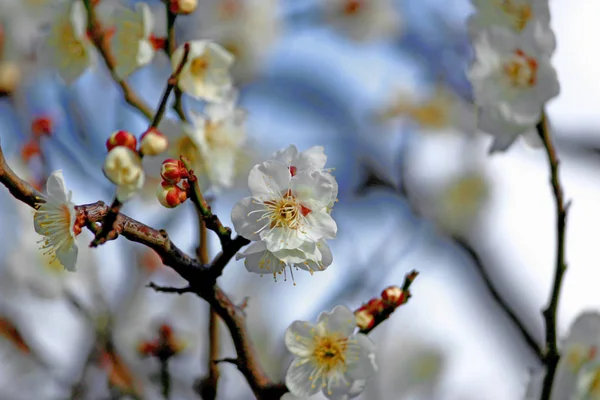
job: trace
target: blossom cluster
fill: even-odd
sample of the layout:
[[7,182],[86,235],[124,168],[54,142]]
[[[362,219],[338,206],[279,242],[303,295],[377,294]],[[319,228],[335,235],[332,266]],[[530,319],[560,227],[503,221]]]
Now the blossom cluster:
[[245,265],[248,271],[261,274],[270,273],[275,277],[279,273],[283,273],[288,265],[293,278],[292,267],[311,272],[324,270],[332,263],[332,254],[326,240],[336,238],[337,226],[331,215],[332,208],[337,198],[338,186],[334,177],[324,168],[327,159],[323,147],[317,146],[299,153],[295,145],[274,153],[273,159],[253,166],[247,181],[252,195],[243,199],[232,208],[231,218],[236,231],[242,236],[254,242],[236,258],[245,260]]
[[478,109],[478,128],[495,136],[491,151],[502,151],[507,149],[519,135],[530,132],[541,119],[545,103],[559,94],[559,84],[556,72],[549,61],[556,47],[555,37],[550,25],[550,16],[548,0],[508,0],[502,1],[472,0],[476,8],[476,13],[469,19],[469,31],[473,44],[475,59],[469,70],[468,75],[473,87],[474,100]]

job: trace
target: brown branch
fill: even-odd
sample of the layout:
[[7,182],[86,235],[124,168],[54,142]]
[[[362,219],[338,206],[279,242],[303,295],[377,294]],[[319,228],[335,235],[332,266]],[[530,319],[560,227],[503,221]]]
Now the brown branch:
[[[208,267],[184,253],[170,240],[166,231],[154,229],[119,212],[114,224],[115,232],[131,241],[142,244],[156,251],[164,263],[172,268],[189,283],[191,290],[206,301],[224,322],[231,334],[236,350],[239,363],[239,369],[245,377],[257,398],[263,400],[279,399],[286,390],[284,385],[274,385],[264,372],[257,360],[245,323],[245,317],[242,310],[236,306],[212,279],[212,275]],[[39,194],[26,182],[17,177],[7,165],[0,147],[0,182],[6,186],[16,198],[33,207],[40,202],[45,201],[43,195]],[[76,206],[78,217],[86,220],[86,226],[91,226],[103,220],[109,211],[109,208],[103,201],[90,204]],[[219,265],[226,264],[243,245],[243,240],[233,240],[214,261]]]
[[145,116],[148,120],[152,119],[153,113],[149,106],[140,98],[136,94],[126,81],[118,76],[116,72],[116,61],[109,46],[108,35],[103,29],[96,15],[95,7],[92,0],[83,0],[87,11],[87,27],[90,38],[95,47],[104,61],[114,81],[121,87],[125,101],[136,109]]
[[149,282],[146,286],[156,291],[156,292],[169,293],[181,294],[193,292],[193,290],[189,286],[181,288],[169,287],[162,286],[158,285],[153,282]]
[[568,208],[570,203],[565,203],[563,190],[561,185],[558,168],[559,166],[559,160],[549,131],[548,122],[545,114],[542,114],[542,119],[536,126],[537,131],[543,141],[550,167],[550,182],[555,200],[556,224],[557,233],[556,250],[556,260],[554,280],[548,306],[544,309],[543,314],[545,323],[546,345],[545,363],[547,367],[542,389],[541,400],[546,400],[550,399],[553,382],[560,356],[558,352],[556,324],[557,326],[557,311],[564,274],[567,268],[565,258],[566,236],[566,223]]

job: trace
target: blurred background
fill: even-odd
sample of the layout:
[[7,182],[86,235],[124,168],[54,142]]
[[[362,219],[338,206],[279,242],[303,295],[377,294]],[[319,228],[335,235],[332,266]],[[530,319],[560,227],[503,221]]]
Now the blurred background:
[[[242,107],[248,111],[248,143],[235,186],[213,194],[213,211],[229,226],[231,206],[248,194],[246,179],[252,165],[293,142],[301,151],[316,145],[324,145],[341,190],[333,214],[339,226],[337,239],[330,241],[335,262],[324,272],[294,275],[296,283],[248,273],[241,262],[232,261],[218,281],[236,302],[247,298],[247,322],[265,371],[276,381],[281,381],[292,358],[283,345],[283,332],[295,320],[315,320],[320,312],[342,303],[354,310],[390,285],[400,285],[406,272],[416,268],[420,273],[412,288],[412,299],[369,335],[377,343],[379,371],[359,399],[438,400],[516,400],[523,396],[531,370],[540,367],[533,347],[543,345],[542,308],[546,305],[554,268],[555,219],[545,154],[519,141],[504,154],[487,155],[491,138],[476,129],[470,86],[464,75],[471,55],[464,22],[473,9],[468,0],[370,0],[383,10],[361,18],[339,11],[341,0],[199,0],[196,12],[176,20],[176,41],[213,38],[238,56],[233,72]],[[209,309],[205,302],[191,295],[158,294],[144,286],[150,281],[176,286],[184,282],[145,248],[122,239],[89,250],[90,232],[80,234],[78,272],[66,273],[42,257],[32,223],[32,211],[1,189],[0,194],[0,332],[0,399],[118,399],[133,387],[142,399],[161,399],[157,360],[139,356],[139,346],[157,337],[160,325],[169,325],[185,347],[171,362],[172,399],[198,399],[193,383],[207,374]],[[107,137],[121,128],[138,135],[147,127],[147,119],[127,104],[101,59],[69,86],[38,56],[45,36],[68,1],[0,0],[0,28],[4,43],[0,61],[0,136],[3,150],[16,172],[37,186],[54,170],[62,169],[75,203],[111,202],[115,188],[101,173]],[[600,184],[600,82],[596,78],[599,61],[589,39],[599,35],[600,3],[551,0],[552,23],[559,44],[553,59],[561,84],[561,94],[546,109],[557,144],[566,197],[573,200],[568,222],[567,257],[568,265],[559,311],[559,330],[562,335],[579,312],[600,307],[598,247]],[[153,227],[167,229],[174,243],[191,255],[198,244],[197,220],[191,203],[167,211],[154,198],[156,180],[148,179],[148,189],[124,206],[123,212]],[[126,79],[149,105],[156,106],[171,68],[166,55],[157,53],[152,62]],[[218,399],[253,399],[247,383],[233,365],[221,364]],[[159,38],[167,33],[164,4],[149,1],[155,20],[154,34]],[[39,140],[39,153],[31,137],[41,118],[50,121],[52,134]],[[101,0],[98,5],[108,24],[115,7],[135,3]],[[220,357],[235,356],[227,331],[222,328]],[[241,13],[235,23],[227,23],[225,11]],[[219,252],[218,241],[210,237],[210,255]],[[183,98],[186,111],[198,107],[190,98]],[[176,122],[177,115],[170,109],[166,117]]]

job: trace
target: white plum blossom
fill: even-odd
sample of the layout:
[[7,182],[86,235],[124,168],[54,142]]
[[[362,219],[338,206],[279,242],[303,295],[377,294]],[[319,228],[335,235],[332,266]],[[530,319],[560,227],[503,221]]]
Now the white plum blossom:
[[318,317],[317,325],[302,321],[294,321],[285,333],[285,343],[288,350],[295,356],[286,374],[285,381],[287,387],[294,396],[311,396],[321,391],[327,398],[340,400],[354,397],[360,394],[364,389],[366,380],[375,375],[377,368],[375,361],[375,345],[365,334],[355,333],[357,329],[355,318],[351,310],[344,306],[337,306],[330,312],[324,312]]
[[[550,400],[589,400],[600,399],[600,314],[593,312],[585,312],[576,318],[567,337],[562,344],[561,357],[555,374]],[[543,374],[533,373],[525,398],[529,400],[538,400],[541,395]]]
[[53,172],[49,177],[46,184],[47,197],[46,202],[40,204],[34,215],[34,226],[37,233],[43,236],[42,247],[50,257],[51,262],[56,259],[67,271],[75,271],[78,249],[75,238],[80,231],[80,229],[76,232],[75,228],[76,216],[75,205],[71,201],[72,191],[67,191],[61,169]]
[[237,92],[233,91],[228,94],[223,103],[209,103],[205,108],[203,114],[191,112],[190,123],[184,123],[182,129],[192,141],[198,151],[201,170],[194,171],[205,173],[209,181],[214,188],[232,186],[236,170],[236,164],[242,147],[246,140],[246,129],[245,125],[247,114],[245,110],[236,107],[235,102],[237,98]]
[[43,50],[43,54],[44,58],[48,58],[51,64],[57,71],[66,84],[70,84],[82,75],[88,67],[94,63],[94,52],[93,45],[87,36],[87,16],[85,7],[82,1],[78,0],[73,2],[70,6],[66,8],[64,13],[57,18],[52,25],[51,29],[46,41],[46,46]]
[[501,26],[515,31],[520,32],[529,27],[535,21],[540,21],[543,25],[548,26],[550,21],[550,13],[548,0],[471,0],[477,12],[470,17],[469,22],[469,28],[472,35],[475,35],[479,31],[487,28],[491,26]]
[[115,70],[118,76],[123,78],[128,76],[140,67],[149,64],[152,60],[156,50],[151,33],[154,26],[154,18],[150,9],[146,3],[136,3],[134,11],[124,7],[119,9],[115,18],[115,32],[112,36],[111,41],[111,47],[116,62],[116,66]]
[[[203,40],[188,41],[190,48],[188,58],[181,71],[178,82],[178,86],[182,91],[195,98],[217,103],[225,101],[233,85],[229,70],[234,62],[234,56],[219,45],[211,41]],[[173,54],[171,59],[173,71],[178,68],[183,59],[185,43],[176,49]]]
[[367,41],[388,38],[400,32],[401,26],[401,17],[392,0],[331,0],[322,2],[325,9],[325,15],[333,27],[350,38],[357,41]]
[[106,177],[113,183],[117,185],[116,196],[119,201],[124,202],[128,200],[134,195],[139,192],[143,185],[145,180],[145,176],[140,157],[138,153],[124,146],[118,146],[109,151],[104,162],[103,170]]
[[494,136],[496,140],[491,150],[506,150],[518,135],[531,129],[540,121],[543,108],[546,102],[558,95],[560,88],[556,72],[550,62],[550,57],[555,47],[554,35],[550,29],[537,22],[534,28],[525,33],[518,34],[501,27],[491,27],[477,35],[474,41],[475,60],[467,74],[472,84],[475,102],[479,108],[479,116],[478,127]]

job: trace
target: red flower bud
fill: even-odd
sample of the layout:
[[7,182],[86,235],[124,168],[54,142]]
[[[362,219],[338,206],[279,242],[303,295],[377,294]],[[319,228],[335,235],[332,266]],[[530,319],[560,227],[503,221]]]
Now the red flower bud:
[[114,132],[107,140],[106,143],[107,150],[110,151],[114,148],[118,146],[123,146],[128,148],[132,150],[132,151],[136,151],[137,145],[137,140],[135,136],[129,132],[122,130]]
[[391,286],[382,291],[381,296],[383,301],[388,304],[397,307],[403,304],[405,297],[404,291],[400,288],[396,286]]
[[31,128],[34,137],[39,138],[42,136],[51,136],[53,129],[53,122],[51,118],[46,116],[42,116],[44,117],[39,117],[35,119],[32,123]]
[[158,185],[157,192],[157,197],[161,205],[167,208],[173,208],[181,204],[187,199],[187,192],[176,185],[163,181]]
[[361,310],[359,309],[354,313],[357,325],[361,330],[368,329],[372,328],[375,322],[375,320],[374,316],[367,311],[365,310]]
[[371,299],[367,304],[366,310],[373,314],[381,314],[384,310],[386,308],[384,303],[382,299],[377,298],[375,299]]
[[170,0],[169,8],[172,13],[177,14],[189,14],[193,12],[197,7],[197,0]]
[[140,140],[140,150],[143,155],[155,156],[167,150],[168,145],[168,141],[167,137],[162,134],[155,128],[151,128],[141,135]]
[[182,161],[173,159],[167,159],[162,163],[161,170],[161,175],[162,179],[170,183],[175,184],[180,183],[181,179],[185,179],[188,177],[188,173]]

